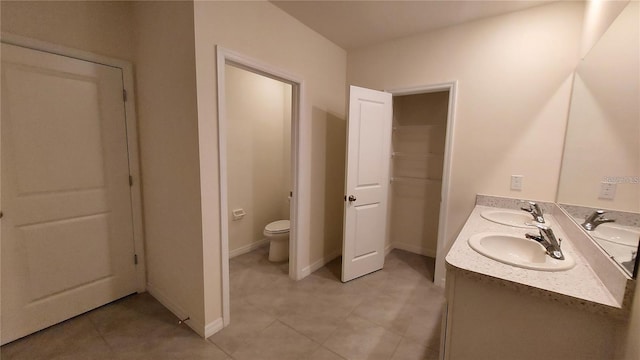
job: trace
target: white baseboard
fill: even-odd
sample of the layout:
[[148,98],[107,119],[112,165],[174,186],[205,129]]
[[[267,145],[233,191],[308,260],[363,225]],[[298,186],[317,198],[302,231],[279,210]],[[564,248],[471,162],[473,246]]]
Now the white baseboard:
[[202,337],[207,337],[204,323],[193,318],[180,306],[174,302],[160,290],[150,283],[147,283],[147,291],[157,300],[170,311],[179,319],[184,319],[188,317],[191,318],[183,323],[188,326],[199,335]]
[[231,250],[229,252],[229,258],[233,258],[237,256],[245,254],[269,244],[269,240],[266,238],[257,241],[244,246],[237,249]]
[[392,244],[387,244],[385,247],[384,252],[386,257],[394,248]]
[[222,316],[219,318],[210,323],[205,326],[205,338],[207,338],[213,335],[219,331],[223,329],[224,325]]
[[436,252],[435,250],[422,247],[411,244],[399,242],[393,242],[391,245],[392,248],[394,248],[410,252],[416,254],[422,255],[435,258],[436,256]]
[[329,262],[341,255],[341,249],[339,249],[332,252],[328,255],[314,262],[310,265],[302,269],[302,278],[303,278],[309,275],[315,271],[321,268]]

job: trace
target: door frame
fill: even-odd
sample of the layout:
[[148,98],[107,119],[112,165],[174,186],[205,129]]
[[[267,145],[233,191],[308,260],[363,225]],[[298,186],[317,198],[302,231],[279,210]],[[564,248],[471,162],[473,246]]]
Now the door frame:
[[[128,163],[129,171],[133,181],[130,190],[132,216],[134,252],[137,260],[136,273],[136,291],[140,293],[146,291],[146,272],[142,207],[141,192],[141,184],[137,124],[135,92],[133,74],[133,65],[127,61],[100,55],[90,52],[59,45],[9,33],[2,32],[0,36],[0,42],[21,47],[108,66],[121,69],[123,76],[122,80],[124,89],[126,93],[126,101],[123,102],[124,106],[128,153]],[[0,199],[0,209],[2,204]]]
[[227,179],[228,174],[227,161],[227,124],[226,109],[225,68],[227,64],[279,81],[292,85],[291,112],[291,152],[292,194],[290,212],[289,271],[289,277],[294,280],[301,280],[304,276],[300,261],[302,257],[301,250],[305,247],[300,245],[304,238],[300,235],[310,226],[310,215],[300,200],[303,195],[308,194],[308,187],[303,185],[309,182],[310,176],[305,172],[301,162],[302,154],[310,153],[310,144],[300,142],[300,134],[308,125],[308,121],[301,116],[304,102],[304,81],[299,77],[260,61],[220,46],[216,46],[217,65],[216,70],[217,74],[218,114],[218,151],[219,173],[220,219],[222,290],[222,307],[223,323],[226,327],[230,322],[230,290],[229,267],[228,192]]
[[449,223],[448,216],[448,212],[450,203],[451,183],[451,175],[453,163],[452,155],[454,143],[454,134],[455,114],[457,94],[457,81],[452,81],[428,85],[388,90],[394,96],[401,96],[445,91],[449,91],[448,108],[446,132],[444,158],[441,191],[441,197],[438,227],[436,254],[436,264],[434,278],[434,283],[439,286],[444,287],[445,283],[445,276],[446,272],[444,258],[446,254],[447,246],[447,227]]

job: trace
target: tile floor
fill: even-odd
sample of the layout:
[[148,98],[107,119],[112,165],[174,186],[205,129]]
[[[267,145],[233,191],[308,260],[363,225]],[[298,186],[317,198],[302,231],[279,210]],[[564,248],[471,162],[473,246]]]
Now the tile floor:
[[267,247],[230,260],[231,292],[231,325],[204,341],[183,325],[177,325],[177,319],[147,293],[128,297],[4,346],[0,350],[1,360],[28,359],[115,359],[119,360],[138,359],[166,360],[181,359],[252,359],[328,359],[438,359],[441,317],[444,300],[443,290],[432,284],[434,260],[395,249],[385,258],[385,269],[344,284],[339,281],[340,259],[335,260],[301,281],[293,282],[286,276],[287,264],[274,264],[267,261]]

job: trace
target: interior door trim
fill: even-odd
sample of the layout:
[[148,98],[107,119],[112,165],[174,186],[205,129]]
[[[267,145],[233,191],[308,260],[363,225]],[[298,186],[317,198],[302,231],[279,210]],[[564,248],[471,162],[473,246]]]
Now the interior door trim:
[[218,103],[217,120],[218,133],[219,189],[220,203],[214,205],[220,209],[220,249],[221,255],[222,309],[223,325],[227,326],[230,322],[229,253],[228,224],[227,175],[226,126],[225,64],[227,64],[292,85],[291,114],[291,149],[292,193],[290,217],[289,266],[289,277],[294,280],[299,280],[308,275],[302,267],[303,255],[308,252],[308,243],[310,223],[310,208],[301,205],[309,203],[310,193],[310,169],[309,162],[304,160],[310,159],[310,122],[300,109],[305,109],[304,81],[299,77],[270,65],[217,45],[216,49],[217,98]]

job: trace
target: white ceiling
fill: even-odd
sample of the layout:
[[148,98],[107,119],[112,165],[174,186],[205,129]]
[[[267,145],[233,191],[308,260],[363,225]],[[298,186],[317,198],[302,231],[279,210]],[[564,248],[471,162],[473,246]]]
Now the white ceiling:
[[499,1],[461,1],[447,0],[435,1],[431,0],[413,1],[394,0],[388,1],[355,0],[343,1],[316,1],[312,0],[282,1],[271,0],[272,3],[328,39],[345,49],[352,49],[381,42],[424,32],[473,20],[521,10],[550,2],[552,0],[534,1],[523,0]]

